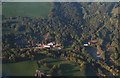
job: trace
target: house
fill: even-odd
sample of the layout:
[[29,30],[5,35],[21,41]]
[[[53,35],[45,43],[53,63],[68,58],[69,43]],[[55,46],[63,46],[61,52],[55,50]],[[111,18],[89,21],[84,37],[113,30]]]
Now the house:
[[48,45],[53,45],[52,41],[51,43],[46,44]]
[[97,43],[97,40],[92,40],[89,42],[93,43]]
[[55,42],[50,42],[52,43],[48,43],[47,45],[51,45],[52,46],[56,44]]
[[43,45],[43,47],[48,48],[50,48],[50,45]]
[[88,46],[88,44],[84,44],[84,46]]

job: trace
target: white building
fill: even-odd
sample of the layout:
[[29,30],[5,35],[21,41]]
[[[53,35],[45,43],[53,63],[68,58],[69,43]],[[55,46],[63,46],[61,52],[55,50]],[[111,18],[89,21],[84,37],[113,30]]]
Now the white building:
[[50,48],[50,46],[48,45],[44,45],[45,48]]
[[88,46],[88,44],[84,44],[84,46]]
[[50,43],[47,44],[49,45],[54,45],[52,42]]

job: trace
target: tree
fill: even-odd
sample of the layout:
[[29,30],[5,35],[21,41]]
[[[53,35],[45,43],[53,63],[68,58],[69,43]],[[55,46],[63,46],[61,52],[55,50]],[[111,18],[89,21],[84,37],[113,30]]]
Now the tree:
[[9,60],[13,62],[15,62],[15,58],[13,54],[12,53],[9,57]]
[[83,47],[81,51],[82,51],[83,55],[86,51],[85,50],[85,47]]

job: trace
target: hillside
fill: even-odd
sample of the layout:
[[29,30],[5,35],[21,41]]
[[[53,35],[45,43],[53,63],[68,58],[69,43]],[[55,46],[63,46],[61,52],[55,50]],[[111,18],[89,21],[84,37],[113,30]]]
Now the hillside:
[[[75,2],[73,3],[60,3],[56,2],[58,3],[52,3],[51,6],[50,10],[48,14],[48,18],[43,17],[45,18],[35,17],[36,18],[29,17],[29,14],[21,16],[14,16],[10,17],[6,15],[7,11],[3,11],[3,23],[2,28],[3,36],[2,34],[3,42],[3,54],[4,60],[3,58],[3,63],[11,63],[23,61],[28,60],[35,60],[39,61],[37,57],[42,56],[51,57],[55,59],[63,59],[69,61],[78,65],[81,72],[84,71],[86,76],[119,76],[120,66],[119,61],[120,63],[120,57],[119,59],[120,51],[118,41],[119,41],[118,28],[118,19],[119,19],[117,10],[119,7],[118,3],[91,3],[93,2],[87,3],[82,2],[80,3]],[[61,48],[62,49],[58,50],[53,49],[53,46],[48,46],[47,44],[47,47],[51,47],[49,48],[39,49],[35,49],[33,45],[34,44],[44,45],[45,46],[44,44],[50,43],[51,42],[55,42],[59,44]],[[42,9],[37,6],[38,10],[39,13],[40,9]],[[37,48],[42,48],[38,46]],[[40,65],[40,63],[37,64]],[[3,9],[6,10],[8,9]],[[63,72],[65,71],[64,69]]]

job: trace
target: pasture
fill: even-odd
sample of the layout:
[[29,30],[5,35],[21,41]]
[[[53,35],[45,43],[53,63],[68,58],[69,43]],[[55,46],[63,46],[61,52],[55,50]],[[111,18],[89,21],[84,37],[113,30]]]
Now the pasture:
[[49,12],[52,4],[49,2],[50,3],[44,2],[5,2],[7,3],[3,3],[2,6],[2,14],[9,17],[23,16],[24,17],[42,17],[47,18]]

